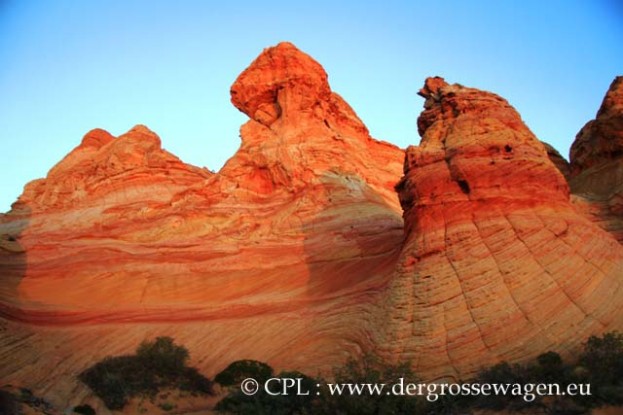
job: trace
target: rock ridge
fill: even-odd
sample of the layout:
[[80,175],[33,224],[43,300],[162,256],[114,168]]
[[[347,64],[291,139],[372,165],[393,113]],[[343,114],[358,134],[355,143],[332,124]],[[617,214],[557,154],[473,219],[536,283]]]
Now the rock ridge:
[[[575,193],[576,180],[601,165],[598,156],[578,156],[583,170],[568,184],[555,154],[534,136],[508,101],[492,93],[448,83],[441,77],[428,78],[420,92],[426,101],[417,125],[423,141],[405,150],[373,138],[351,107],[331,87],[323,66],[288,42],[265,49],[231,86],[231,102],[250,118],[240,129],[241,146],[218,173],[185,164],[162,148],[160,137],[140,124],[118,138],[101,129],[92,130],[45,178],[29,183],[9,214],[0,216],[0,267],[1,379],[25,386],[65,407],[74,406],[73,397],[91,394],[74,376],[108,355],[131,353],[142,340],[167,335],[188,348],[202,373],[211,376],[241,357],[265,361],[277,368],[327,370],[367,351],[395,361],[410,360],[423,379],[467,378],[485,364],[526,360],[550,349],[571,355],[588,335],[621,328],[623,248],[597,219],[595,199]],[[606,108],[597,118],[616,117],[616,93],[609,93]]]

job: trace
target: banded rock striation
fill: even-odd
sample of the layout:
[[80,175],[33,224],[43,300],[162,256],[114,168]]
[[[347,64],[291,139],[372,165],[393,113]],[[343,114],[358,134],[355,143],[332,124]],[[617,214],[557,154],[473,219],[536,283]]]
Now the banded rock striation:
[[159,137],[140,125],[116,139],[100,129],[89,133],[78,146],[43,179],[29,184],[10,212],[1,218],[0,266],[5,276],[0,285],[0,312],[7,327],[0,341],[0,378],[29,388],[59,404],[75,404],[91,394],[73,375],[106,356],[130,352],[144,339],[167,334],[188,347],[197,365],[209,376],[240,357],[268,361],[276,367],[328,368],[361,351],[366,335],[361,323],[369,313],[367,305],[390,275],[402,241],[402,213],[393,187],[400,174],[404,150],[372,138],[353,110],[331,89],[322,66],[287,42],[265,50],[232,85],[232,103],[251,118],[241,129],[241,147],[217,174],[186,165],[161,149]]
[[579,206],[584,207],[595,222],[616,236],[619,242],[623,242],[623,77],[619,76],[612,83],[594,120],[589,121],[579,132],[570,150],[570,159],[571,173],[570,184],[572,192],[578,196],[575,201]]
[[418,124],[423,143],[406,151],[374,139],[349,105],[331,89],[322,66],[288,42],[264,50],[231,86],[231,102],[251,119],[241,127],[241,147],[218,173],[188,165],[162,149],[159,137],[142,125],[117,138],[102,130],[94,130],[44,178],[28,184],[10,213],[0,217],[0,311],[3,334],[0,338],[0,379],[27,386],[61,406],[87,401],[106,412],[74,375],[105,356],[130,352],[144,339],[168,334],[190,349],[194,365],[210,376],[238,358],[259,359],[276,367],[312,371],[331,368],[353,355],[371,351],[396,360],[413,359],[416,371],[427,378],[468,376],[484,364],[505,360],[520,361],[549,349],[572,352],[587,335],[622,326],[623,295],[620,288],[623,251],[618,242],[570,204],[568,184],[549,158],[545,147],[534,137],[508,103],[496,95],[429,78],[421,92],[427,100]]
[[[26,253],[23,269],[14,266],[17,291],[4,291],[1,298],[8,315],[31,322],[54,323],[80,321],[159,320],[164,309],[168,319],[180,319],[215,312],[222,316],[221,305],[260,301],[271,306],[281,301],[295,303],[346,290],[366,279],[367,269],[373,274],[375,265],[365,263],[393,253],[400,244],[402,223],[393,187],[400,168],[403,151],[394,146],[374,140],[349,106],[330,89],[322,66],[286,42],[263,52],[232,86],[232,102],[252,119],[241,128],[242,146],[217,174],[185,164],[162,149],[157,135],[140,125],[116,139],[101,129],[88,133],[79,146],[50,171],[47,178],[30,183],[5,220],[4,233],[14,236]],[[269,121],[265,116],[270,107],[279,109]],[[323,270],[311,278],[310,263]]]
[[494,94],[447,83],[441,78],[429,78],[420,93],[426,99],[424,111],[417,120],[422,144],[407,148],[403,176],[397,187],[404,212],[406,239],[394,274],[388,287],[378,325],[377,347],[386,356],[412,359],[419,372],[431,376],[458,377],[500,360],[513,361],[550,350],[569,351],[593,332],[622,328],[623,292],[623,249],[613,237],[579,214],[569,200],[569,189],[564,177],[550,161],[545,148],[522,122],[518,113],[504,100]]

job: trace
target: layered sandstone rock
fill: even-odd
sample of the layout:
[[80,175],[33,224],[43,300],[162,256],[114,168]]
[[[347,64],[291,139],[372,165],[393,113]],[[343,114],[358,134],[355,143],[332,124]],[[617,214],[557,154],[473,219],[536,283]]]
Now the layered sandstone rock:
[[241,128],[241,147],[217,174],[187,165],[161,149],[159,139],[144,127],[138,127],[117,138],[96,129],[43,179],[30,184],[1,225],[0,267],[10,275],[0,283],[0,314],[12,321],[0,344],[0,379],[26,384],[40,394],[61,401],[90,395],[73,375],[107,355],[130,352],[144,339],[167,334],[188,348],[200,369],[209,376],[239,358],[256,358],[280,367],[307,369],[337,365],[349,354],[360,352],[366,337],[361,321],[367,319],[370,300],[389,277],[402,241],[402,217],[394,186],[399,177],[405,152],[392,145],[374,140],[352,109],[330,88],[322,66],[287,42],[265,50],[232,85],[232,103],[252,118]]
[[389,358],[411,358],[420,373],[431,376],[459,377],[490,363],[536,355],[546,350],[570,351],[591,333],[622,327],[623,295],[623,250],[616,240],[575,211],[569,200],[569,188],[563,176],[550,161],[544,147],[522,122],[516,111],[504,100],[494,94],[447,83],[442,78],[428,78],[420,94],[426,99],[424,111],[417,122],[423,142],[407,149],[403,177],[397,187],[404,212],[406,239],[395,273],[387,290],[379,322],[378,349]]
[[612,83],[594,120],[588,122],[578,133],[570,151],[570,158],[572,173],[570,184],[572,192],[578,197],[575,202],[594,218],[595,222],[613,234],[619,241],[623,243],[623,77],[619,76]]
[[591,168],[607,161],[618,160],[623,154],[623,76],[618,76],[613,81],[597,113],[596,119],[588,122],[580,131],[571,147],[570,158],[572,173],[574,177]]
[[[84,319],[131,319],[150,320],[152,309],[157,320],[163,307],[172,316],[178,311],[196,307],[198,312],[222,313],[221,303],[246,304],[252,298],[272,306],[278,301],[294,302],[342,289],[348,290],[371,275],[361,269],[375,269],[366,259],[386,256],[399,246],[402,224],[394,187],[404,153],[394,146],[374,140],[349,106],[329,88],[326,74],[319,64],[287,42],[264,51],[232,86],[232,102],[252,118],[241,130],[242,146],[217,175],[185,164],[161,149],[159,137],[141,125],[116,139],[100,129],[87,134],[80,145],[50,171],[47,178],[30,183],[7,219],[5,234],[14,234],[25,251],[25,270],[17,270],[18,292],[4,292],[3,303],[17,306],[16,314],[55,309],[50,321],[82,313]],[[279,108],[270,122],[264,117],[269,108]],[[19,215],[23,229],[10,230]]]
[[160,138],[145,126],[139,125],[117,138],[102,129],[94,129],[84,136],[81,143],[60,162],[50,170],[46,178],[33,181],[27,185],[17,203],[17,208],[23,206],[29,208],[32,213],[56,211],[60,212],[70,209],[74,211],[88,207],[110,207],[141,203],[145,205],[169,201],[174,194],[194,184],[210,177],[211,173],[207,170],[185,164],[176,157],[161,148]]
[[9,214],[0,217],[0,379],[27,387],[61,406],[88,402],[106,414],[100,403],[75,375],[106,356],[132,352],[142,340],[168,335],[191,350],[192,364],[210,377],[237,358],[261,359],[278,368],[298,369],[313,374],[366,351],[397,360],[411,359],[417,372],[426,378],[468,376],[482,365],[503,360],[518,361],[547,350],[572,351],[587,335],[622,326],[621,247],[612,237],[578,213],[570,203],[568,185],[545,151],[507,102],[495,95],[446,83],[440,78],[430,78],[421,92],[427,102],[418,122],[422,143],[406,152],[372,138],[353,110],[329,86],[326,73],[318,63],[287,42],[265,50],[231,86],[232,103],[251,118],[241,129],[241,147],[217,174],[185,164],[161,148],[160,139],[142,125],[117,138],[95,129],[43,179],[30,183]]
[[[156,236],[165,230],[151,227],[163,224],[148,221],[160,211],[168,209],[172,196],[196,183],[201,183],[211,176],[210,171],[184,164],[176,157],[162,149],[159,137],[144,126],[137,126],[117,138],[100,129],[90,131],[83,138],[81,143],[50,171],[45,179],[36,180],[26,185],[24,191],[9,213],[1,219],[0,265],[4,271],[5,281],[0,287],[1,308],[7,315],[24,319],[45,322],[103,307],[110,308],[124,299],[140,302],[140,294],[135,291],[141,284],[139,275],[156,274],[143,256],[150,248],[131,243],[131,232],[149,227]],[[144,271],[138,271],[129,264],[143,264]]]

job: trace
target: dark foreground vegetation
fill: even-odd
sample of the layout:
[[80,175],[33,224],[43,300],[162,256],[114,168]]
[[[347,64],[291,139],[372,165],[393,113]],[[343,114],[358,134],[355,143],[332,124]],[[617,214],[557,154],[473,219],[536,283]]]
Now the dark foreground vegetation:
[[2,386],[0,390],[0,414],[5,415],[23,415],[25,409],[27,413],[41,413],[45,414],[50,413],[54,408],[49,402],[42,398],[35,395],[30,389],[24,388],[18,388],[7,384]]
[[[606,405],[623,406],[623,335],[615,332],[588,339],[579,357],[573,363],[565,363],[556,352],[543,353],[533,362],[512,365],[505,363],[481,370],[469,384],[558,384],[563,391],[571,384],[590,384],[590,395],[540,396],[536,393],[528,400],[519,395],[468,396],[464,393],[448,393],[434,396],[423,394],[414,396],[385,394],[396,383],[417,383],[421,381],[407,363],[395,365],[385,364],[372,356],[350,361],[335,371],[330,381],[291,370],[277,373],[267,364],[251,360],[242,360],[234,362],[216,376],[214,382],[220,384],[227,395],[214,407],[218,412],[234,414],[307,415],[326,414],[365,415],[380,414],[447,415],[472,414],[476,410],[511,411],[534,414],[569,415],[588,414],[591,409]],[[134,355],[107,358],[80,374],[80,379],[100,397],[109,409],[122,409],[130,398],[138,396],[154,396],[162,389],[180,389],[195,394],[213,394],[212,382],[193,368],[187,367],[188,353],[186,348],[176,345],[170,337],[159,337],[154,341],[141,344]],[[382,393],[330,394],[329,384],[385,384],[387,388]],[[284,379],[297,379],[298,384],[286,390],[280,389],[285,384],[273,380],[270,388],[273,392],[284,391],[288,393],[277,396],[267,394],[263,387],[266,381],[273,378]],[[250,396],[243,393],[241,383],[248,378],[254,378],[259,386],[258,392]],[[92,414],[91,409],[75,407],[75,413]],[[309,394],[296,393],[298,389]]]
[[171,337],[159,337],[152,342],[145,342],[140,345],[134,355],[108,357],[81,373],[78,378],[91,388],[109,409],[122,409],[131,397],[144,396],[153,397],[162,389],[177,389],[197,394],[212,394],[212,382],[193,368],[187,366],[189,354],[187,348],[175,344]]
[[[559,384],[562,392],[571,384],[590,384],[590,396],[535,396],[529,400],[511,394],[496,396],[467,396],[462,394],[439,396],[400,396],[381,394],[363,394],[356,396],[348,394],[332,395],[326,386],[327,382],[336,383],[379,384],[394,385],[402,379],[408,383],[416,383],[420,381],[408,364],[388,365],[368,355],[359,361],[352,360],[335,372],[332,380],[313,378],[297,372],[283,372],[276,374],[266,364],[252,361],[239,361],[233,363],[216,377],[215,381],[230,388],[229,394],[218,403],[215,409],[224,413],[239,414],[268,414],[275,415],[298,414],[342,414],[365,415],[380,414],[447,415],[470,414],[477,410],[510,411],[531,414],[581,415],[589,413],[591,409],[606,405],[623,406],[623,334],[609,333],[601,337],[592,337],[588,339],[579,358],[574,363],[565,363],[557,353],[549,352],[541,355],[534,361],[523,365],[503,363],[483,370],[468,383],[523,384]],[[270,396],[261,387],[256,395],[248,396],[241,392],[240,382],[247,378],[255,378],[261,386],[268,378],[302,378],[300,390],[309,391],[309,395],[297,395],[295,387],[284,396]]]

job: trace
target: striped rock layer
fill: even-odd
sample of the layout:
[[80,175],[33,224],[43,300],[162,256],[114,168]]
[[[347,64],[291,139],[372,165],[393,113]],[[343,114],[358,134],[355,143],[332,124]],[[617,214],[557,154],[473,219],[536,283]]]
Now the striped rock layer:
[[447,83],[441,78],[429,78],[420,93],[426,99],[425,108],[418,121],[422,144],[407,148],[403,176],[397,187],[404,213],[406,239],[383,303],[377,339],[378,348],[385,356],[411,359],[421,373],[455,378],[500,360],[514,361],[550,350],[565,352],[574,349],[591,333],[622,328],[623,294],[623,249],[616,239],[579,213],[569,201],[569,187],[563,176],[549,159],[545,148],[522,122],[518,113],[503,99],[494,94]]
[[297,369],[313,374],[368,351],[392,360],[411,360],[417,372],[426,378],[467,377],[483,365],[502,360],[519,361],[551,349],[570,354],[587,335],[622,327],[623,300],[621,289],[623,252],[615,237],[593,222],[591,201],[571,204],[568,184],[513,108],[497,95],[429,78],[421,93],[427,101],[418,122],[422,143],[405,151],[373,138],[352,109],[329,86],[327,75],[319,64],[291,44],[285,42],[263,51],[231,86],[232,103],[251,119],[241,127],[241,146],[218,173],[188,165],[163,149],[159,136],[141,125],[118,137],[95,129],[43,179],[29,183],[9,214],[0,216],[0,379],[28,387],[60,406],[89,402],[99,410],[106,411],[75,375],[106,356],[132,352],[144,339],[170,335],[190,350],[192,364],[210,376],[234,360],[248,358],[265,361],[278,368]]
[[623,76],[618,76],[612,83],[594,120],[589,121],[579,132],[570,150],[570,160],[571,172],[570,185],[575,196],[574,200],[580,208],[585,208],[588,215],[602,227],[615,235],[619,241],[623,242]]

